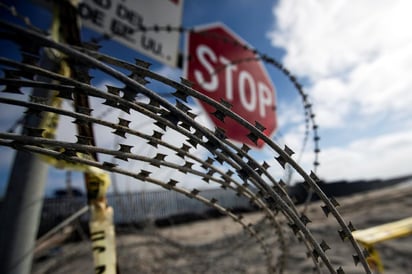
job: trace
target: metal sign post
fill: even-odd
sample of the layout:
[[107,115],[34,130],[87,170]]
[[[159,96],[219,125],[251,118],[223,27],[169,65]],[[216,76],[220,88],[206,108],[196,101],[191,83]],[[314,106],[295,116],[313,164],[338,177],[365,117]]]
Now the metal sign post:
[[[1,214],[2,225],[0,227],[0,273],[21,274],[30,273],[36,236],[39,224],[44,195],[45,183],[47,179],[48,165],[45,163],[35,154],[19,150],[16,153],[5,196],[3,202],[3,206]],[[42,122],[42,118],[35,113],[29,112],[26,116],[24,126],[28,128],[38,128]],[[42,89],[34,89],[32,95],[47,100],[50,98],[50,92]],[[47,69],[53,71],[56,66],[52,61],[45,56],[42,60],[42,66]],[[23,134],[27,134],[26,130]]]
[[[1,228],[1,254],[0,273],[7,273],[26,274],[30,273],[37,232],[39,225],[43,199],[45,183],[47,178],[47,162],[51,160],[34,154],[18,151],[10,178],[1,216],[4,222]],[[96,241],[93,237],[94,232],[104,234],[97,244],[104,250],[95,254],[96,269],[104,269],[108,273],[116,273],[116,262],[114,242],[113,213],[111,208],[107,206],[105,195],[111,178],[101,170],[89,168],[85,173],[85,179],[93,218],[90,223],[92,234],[93,247],[97,246]],[[69,44],[81,46],[79,30],[77,24],[77,9],[68,1],[62,1],[55,6],[53,12],[52,37],[57,41],[63,41]],[[73,69],[75,61],[68,58],[59,52],[49,49],[43,57],[46,63],[43,67],[50,71],[56,71],[67,77],[81,78],[80,72]],[[35,113],[29,112],[26,118],[25,127],[40,130],[42,137],[50,138],[54,137],[57,123],[58,115],[48,112]],[[33,91],[33,98],[39,98],[59,108],[62,99],[56,97],[57,91],[39,89]],[[94,136],[92,127],[90,123],[78,125],[79,136],[90,138],[91,145],[94,145]],[[82,93],[76,93],[73,98],[77,112],[79,108],[89,108],[88,96]],[[98,156],[94,153],[90,153],[89,158],[96,160]],[[54,59],[50,60],[48,55],[53,55]],[[37,80],[48,82],[47,78]]]

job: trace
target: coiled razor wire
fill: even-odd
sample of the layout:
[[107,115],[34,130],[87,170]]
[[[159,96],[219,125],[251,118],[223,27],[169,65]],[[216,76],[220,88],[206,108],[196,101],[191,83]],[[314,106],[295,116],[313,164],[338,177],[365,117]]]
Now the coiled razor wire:
[[[286,76],[294,86],[301,98],[303,107],[305,130],[300,153],[303,155],[309,136],[311,128],[313,132],[314,150],[313,170],[316,174],[317,169],[320,164],[319,157],[320,149],[319,142],[320,138],[318,130],[319,126],[316,122],[315,115],[312,104],[310,103],[308,94],[304,91],[302,86],[294,75],[280,62],[264,53],[245,44],[243,44],[236,40],[231,40],[226,37],[222,37],[221,34],[204,32],[200,32],[200,35],[213,39],[222,41],[226,43],[230,43],[234,48],[242,48],[243,50],[252,52],[256,57],[233,60],[225,64],[223,64],[210,74],[217,74],[228,66],[242,63],[262,61],[269,65],[273,66]],[[195,28],[188,28],[181,26],[176,27],[170,26],[145,26],[141,25],[134,31],[143,33],[150,32],[171,32],[190,33],[197,32]],[[106,40],[111,39],[112,35],[108,34],[104,34],[92,39],[87,45],[95,49],[99,48],[98,43]],[[191,56],[183,56],[183,59],[187,59],[190,60]],[[309,196],[307,200],[311,200]]]
[[[77,136],[77,142],[63,141],[43,138],[43,128],[26,128],[27,135],[23,135],[5,132],[0,132],[0,145],[44,155],[76,164],[95,166],[108,171],[126,175],[140,182],[155,184],[169,190],[173,190],[214,208],[231,218],[245,229],[252,238],[260,245],[267,260],[268,271],[282,273],[287,265],[283,262],[287,256],[286,239],[283,234],[285,228],[302,241],[318,272],[325,268],[331,273],[345,273],[341,267],[333,265],[326,252],[331,247],[325,241],[316,239],[307,225],[310,221],[308,216],[299,213],[285,190],[285,183],[272,177],[268,169],[275,167],[266,162],[260,163],[249,155],[250,146],[245,145],[238,147],[227,140],[222,129],[217,128],[213,131],[200,124],[188,104],[189,97],[202,101],[215,109],[214,115],[223,121],[229,117],[250,131],[249,138],[253,141],[263,140],[272,151],[280,168],[284,169],[287,164],[295,170],[323,202],[322,209],[326,216],[332,215],[340,228],[338,232],[342,240],[347,240],[353,246],[355,263],[361,262],[365,273],[371,273],[365,258],[365,251],[361,250],[351,233],[354,229],[353,225],[344,221],[337,209],[338,204],[336,200],[325,195],[317,184],[319,180],[314,172],[306,173],[292,157],[293,152],[287,145],[282,149],[272,140],[263,134],[264,127],[257,122],[254,126],[231,111],[229,105],[223,101],[217,102],[191,88],[189,83],[183,78],[180,83],[157,74],[150,70],[145,62],[138,61],[132,64],[104,55],[89,49],[78,49],[52,41],[39,32],[6,22],[0,20],[1,38],[12,41],[22,47],[22,63],[0,56],[0,65],[4,72],[0,80],[3,92],[16,94],[15,98],[1,97],[0,103],[18,107],[25,107],[32,113],[50,112],[73,118],[75,123],[90,123],[114,130],[112,133],[125,138],[125,143],[119,144],[120,149],[106,148],[91,145],[91,140],[83,136]],[[202,190],[179,187],[180,182],[171,178],[168,182],[157,178],[157,173],[161,173],[162,169],[171,169],[208,183],[213,182],[248,199],[265,213],[273,226],[279,245],[269,245],[267,240],[254,224],[243,221],[243,217],[220,205],[218,199],[202,197]],[[71,101],[74,95],[81,93],[104,100],[104,105],[128,113],[132,111],[148,117],[159,130],[153,130],[153,134],[149,135],[129,127],[131,121],[121,118],[114,123],[92,117],[92,109],[79,109],[75,112],[52,107],[35,98],[27,102],[18,95],[23,87],[34,87],[59,91],[58,96]],[[77,68],[84,79],[70,79],[38,67],[35,62],[38,58],[38,53],[41,48],[52,48],[65,54],[71,61],[75,60]],[[150,169],[142,169],[130,170],[108,161],[93,161],[79,157],[79,153],[95,153],[126,161],[133,161],[150,164]],[[123,83],[124,87],[108,86],[105,92],[89,84],[90,76],[84,73],[90,69],[98,70]],[[144,85],[148,79],[157,82],[174,89],[175,103],[172,103]],[[133,136],[142,140],[159,151],[153,157],[139,154],[140,147],[136,148],[126,141]],[[188,139],[181,144],[175,145],[173,140],[161,140],[166,131],[173,131]],[[50,83],[38,81],[33,75],[39,75],[54,81]],[[209,152],[205,158],[200,157],[195,154],[200,148]],[[280,255],[274,259],[272,251],[276,246]],[[178,156],[184,164],[177,164],[172,158]],[[129,71],[129,76],[119,71],[116,67]],[[136,101],[137,95],[148,100]],[[27,45],[31,46],[30,53],[24,50]]]
[[[300,158],[305,150],[311,129],[313,130],[314,152],[313,170],[316,174],[317,169],[320,164],[319,159],[320,148],[319,143],[320,138],[318,130],[319,127],[315,120],[315,114],[310,103],[308,94],[305,93],[302,86],[297,79],[282,63],[262,52],[238,41],[229,39],[226,37],[222,37],[221,34],[204,32],[200,32],[200,35],[227,43],[229,43],[234,47],[242,48],[243,50],[252,52],[256,57],[242,59],[231,61],[218,67],[212,74],[218,74],[222,70],[229,66],[246,62],[251,62],[264,61],[265,63],[273,66],[285,75],[290,81],[296,89],[302,100],[305,128],[301,148],[299,154],[298,163],[300,162]],[[189,28],[182,26],[177,26],[177,27],[168,25],[164,26],[160,26],[156,25],[152,26],[138,25],[140,26],[133,31],[145,33],[148,32],[175,32],[186,33],[197,32],[195,28]],[[18,13],[18,12],[14,6],[10,7],[0,2],[1,7],[6,9],[14,16],[22,20],[27,27],[37,32],[41,32],[47,35],[47,32],[38,28],[32,24],[29,18]],[[113,35],[105,33],[97,37],[92,38],[90,42],[84,43],[84,47],[91,48],[97,51],[100,47],[99,42],[112,39]],[[307,204],[311,201],[313,190],[309,188],[304,211],[305,213]],[[286,181],[290,185],[292,177],[292,173],[289,171]],[[109,109],[100,115],[104,116],[113,110]],[[181,58],[190,60],[191,56],[184,56]],[[17,126],[15,125],[10,129],[12,130]],[[21,119],[15,123],[21,122]],[[312,128],[309,127],[312,123]]]

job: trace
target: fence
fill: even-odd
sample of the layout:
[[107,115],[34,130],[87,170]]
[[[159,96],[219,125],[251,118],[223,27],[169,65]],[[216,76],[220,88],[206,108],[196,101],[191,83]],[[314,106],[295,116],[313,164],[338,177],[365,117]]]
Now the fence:
[[[210,213],[211,208],[205,204],[186,196],[173,191],[154,191],[148,192],[125,193],[108,196],[108,202],[113,208],[115,213],[114,218],[115,224],[132,224],[143,223],[150,220],[162,220],[179,216],[189,215],[194,216],[200,216],[204,214]],[[43,234],[63,220],[83,207],[87,202],[86,196],[82,197],[76,196],[77,197],[46,198],[43,204],[39,234]],[[254,209],[249,200],[243,196],[236,195],[236,193],[221,189],[209,189],[201,191],[203,196],[210,199],[215,198],[221,205],[235,211],[242,210],[252,210]],[[79,219],[83,222],[87,222],[88,218],[87,213]]]

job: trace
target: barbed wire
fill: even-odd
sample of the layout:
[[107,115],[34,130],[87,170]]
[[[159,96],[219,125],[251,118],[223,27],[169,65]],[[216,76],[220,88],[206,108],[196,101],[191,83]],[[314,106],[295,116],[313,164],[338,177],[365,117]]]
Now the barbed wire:
[[[298,82],[297,77],[292,74],[287,68],[274,58],[254,48],[250,48],[247,44],[243,44],[236,40],[231,40],[218,34],[203,33],[201,35],[212,37],[215,39],[220,40],[253,53],[256,57],[235,60],[221,66],[214,71],[213,71],[211,75],[217,74],[223,69],[229,66],[245,62],[254,62],[263,61],[268,64],[272,65],[284,74],[290,81],[293,84],[301,98],[304,109],[305,123],[305,131],[302,139],[302,143],[299,155],[303,155],[309,137],[310,129],[309,120],[312,124],[314,147],[314,155],[313,170],[316,174],[317,169],[320,164],[319,159],[319,154],[320,150],[319,143],[320,138],[318,131],[319,126],[315,121],[315,114],[312,108],[312,104],[308,101],[309,97],[305,92],[302,85]],[[172,26],[168,25],[164,26],[159,26],[157,25],[149,26],[140,25],[135,31],[139,31],[143,33],[150,32],[169,32],[192,33],[197,33],[196,28],[189,28],[182,26]],[[101,47],[97,44],[103,41],[112,39],[114,35],[105,33],[97,37],[93,38],[87,43],[83,43],[86,48],[98,49]],[[20,14],[13,5],[10,7],[4,4],[0,6],[10,11],[13,16],[23,19],[25,25],[34,30],[38,31],[39,29],[34,26],[28,18]],[[312,195],[312,190],[309,189],[306,205],[310,202]],[[101,114],[103,117],[111,112],[111,109],[106,112]],[[150,64],[146,62],[142,61],[148,67]],[[292,179],[291,175],[287,176],[288,180]],[[186,56],[185,59],[190,59],[192,56]]]
[[[180,83],[169,79],[150,70],[139,62],[132,64],[87,49],[87,55],[71,47],[52,41],[40,33],[0,20],[0,28],[7,33],[6,39],[11,39],[18,44],[34,41],[41,47],[53,48],[77,60],[77,66],[83,70],[87,67],[98,70],[123,83],[125,87],[108,87],[106,91],[102,91],[88,84],[53,73],[35,66],[0,57],[0,63],[3,70],[14,70],[14,77],[1,76],[0,85],[5,87],[3,91],[16,93],[22,87],[34,87],[57,90],[62,98],[72,100],[74,94],[80,93],[105,100],[104,105],[128,113],[132,110],[152,119],[155,126],[164,132],[154,130],[152,136],[130,128],[130,121],[121,118],[116,124],[92,117],[91,109],[80,109],[76,112],[58,109],[36,101],[27,102],[20,99],[1,98],[0,103],[24,107],[35,113],[50,112],[75,118],[75,123],[87,122],[113,129],[113,135],[118,135],[128,140],[127,136],[134,136],[146,141],[148,145],[158,148],[160,146],[168,149],[184,161],[182,166],[166,159],[171,156],[159,151],[153,158],[133,152],[134,146],[124,143],[117,150],[92,146],[84,136],[78,136],[77,142],[53,140],[42,137],[43,129],[28,129],[27,136],[10,133],[0,133],[0,145],[41,154],[71,163],[92,166],[128,176],[142,182],[159,185],[166,189],[172,190],[204,203],[228,216],[244,228],[253,239],[258,242],[267,258],[268,270],[273,271],[272,254],[268,244],[261,234],[239,216],[219,204],[217,200],[203,197],[197,188],[187,189],[178,186],[179,181],[171,179],[167,183],[157,178],[153,171],[141,169],[133,171],[107,161],[99,162],[79,157],[78,153],[94,152],[123,160],[130,160],[148,163],[156,170],[167,168],[177,171],[185,175],[193,175],[207,182],[212,181],[249,199],[263,210],[275,228],[279,225],[276,215],[280,212],[287,222],[287,227],[294,236],[303,241],[308,254],[317,269],[325,268],[332,273],[343,273],[341,267],[335,268],[325,252],[331,247],[325,242],[316,240],[307,224],[311,221],[307,216],[299,213],[285,189],[283,182],[275,180],[268,170],[275,166],[269,162],[259,163],[249,155],[250,146],[245,145],[238,147],[229,142],[221,129],[210,130],[196,121],[197,115],[192,112],[185,99],[190,96],[213,107],[220,119],[230,118],[249,131],[249,137],[254,143],[262,139],[275,155],[274,160],[282,170],[287,164],[296,171],[304,180],[307,187],[312,189],[324,204],[321,207],[327,217],[332,215],[337,222],[342,240],[347,239],[355,251],[356,262],[361,262],[365,273],[370,273],[364,254],[352,236],[353,225],[344,221],[337,209],[338,204],[336,200],[325,195],[317,184],[319,180],[314,172],[306,173],[291,156],[295,153],[288,147],[282,148],[264,134],[262,126],[258,123],[253,125],[233,112],[227,104],[215,101],[191,88],[183,78]],[[145,77],[176,89],[176,102],[172,103],[148,88],[144,84]],[[174,140],[161,141],[167,128],[188,138],[181,147],[170,145]],[[26,75],[41,75],[56,81],[52,84],[26,79]],[[275,264],[276,270],[282,273],[286,248],[279,250],[281,255]],[[210,154],[205,160],[194,155],[200,146]],[[281,230],[277,229],[276,235],[280,244],[284,246],[286,241]],[[128,76],[112,67],[120,67],[129,71],[133,77]],[[138,94],[148,99],[148,103],[138,102],[136,98]],[[194,169],[196,163],[205,171]],[[186,157],[196,161],[191,162]],[[220,171],[217,167],[226,169]],[[252,194],[255,188],[257,194]]]
[[[283,64],[267,54],[260,51],[254,48],[250,48],[247,44],[243,44],[236,40],[231,40],[226,37],[216,33],[198,32],[195,27],[173,26],[169,25],[161,26],[158,25],[148,26],[140,24],[134,31],[143,33],[150,32],[169,32],[192,33],[199,33],[204,36],[213,37],[213,38],[243,49],[251,52],[257,57],[251,57],[232,61],[222,65],[211,73],[211,75],[218,74],[223,69],[229,66],[245,62],[252,62],[263,61],[268,64],[272,65],[284,74],[290,81],[296,89],[302,100],[304,109],[305,123],[305,131],[302,143],[302,150],[303,152],[309,137],[310,128],[309,121],[312,125],[314,146],[315,159],[314,157],[313,168],[314,172],[316,172],[317,168],[320,164],[318,155],[320,151],[319,143],[320,137],[318,131],[319,126],[315,121],[315,114],[312,108],[312,103],[309,102],[309,97],[303,89],[303,85],[298,82],[297,77],[292,74]],[[98,44],[104,41],[113,39],[116,35],[105,33],[90,39],[90,42],[83,43],[86,48],[98,49],[102,46]],[[182,57],[190,60],[191,56]]]
[[[211,75],[219,74],[222,69],[223,71],[226,67],[246,62],[255,62],[262,61],[269,65],[273,66],[286,76],[298,92],[302,101],[305,126],[305,130],[300,153],[302,154],[305,149],[306,145],[311,129],[313,132],[314,150],[315,158],[314,156],[313,169],[317,173],[317,169],[320,164],[319,158],[320,148],[319,143],[320,139],[319,132],[319,126],[315,120],[315,114],[308,96],[303,89],[303,85],[299,83],[296,76],[295,76],[282,64],[274,58],[256,49],[251,48],[247,45],[243,44],[236,40],[230,40],[227,38],[215,33],[212,34],[200,31],[199,34],[208,37],[213,37],[213,39],[219,40],[253,53],[257,57],[249,57],[237,60],[231,60],[227,64],[223,64],[212,72]],[[167,25],[168,26],[141,26],[134,31],[145,33],[148,32],[169,32],[192,33],[198,33],[195,28],[189,28],[181,26],[175,27]],[[104,34],[96,38],[92,38],[90,42],[85,44],[88,46],[95,49],[100,48],[99,43],[105,40],[113,39],[114,35]],[[182,57],[190,61],[191,56]],[[312,124],[312,128],[310,127],[310,123]]]
[[[236,40],[232,40],[215,33],[211,34],[206,32],[200,32],[201,35],[228,43],[235,47],[241,48],[244,50],[252,52],[256,57],[250,57],[243,59],[230,61],[229,63],[225,64],[213,71],[211,75],[218,74],[223,69],[229,66],[246,62],[256,62],[263,61],[267,64],[273,66],[285,75],[294,86],[301,98],[303,107],[305,130],[303,135],[302,142],[297,162],[299,163],[304,152],[308,141],[311,129],[313,130],[314,153],[313,170],[316,174],[320,164],[319,157],[320,149],[319,142],[320,138],[318,129],[319,127],[315,120],[315,114],[313,110],[312,105],[309,101],[309,96],[305,92],[302,85],[298,82],[297,77],[292,74],[285,66],[274,58],[254,48],[250,48],[248,44],[243,44]],[[192,33],[200,33],[194,28],[188,28],[181,26],[174,27],[169,25],[163,26],[156,25],[150,26],[139,25],[139,26],[135,31],[144,33],[149,32],[169,32]],[[97,38],[92,38],[90,43],[83,43],[86,48],[96,49],[100,48],[99,42],[111,39],[115,36],[106,33]],[[313,188],[308,188],[307,195],[305,202],[305,206],[302,211],[305,214],[314,193]],[[286,183],[290,184],[293,177],[292,169],[287,168],[286,170]],[[145,66],[150,67],[149,63],[142,61]],[[101,115],[108,115],[111,111],[106,112]],[[186,59],[190,60],[191,56],[185,56]],[[120,65],[118,61],[116,65]],[[309,126],[311,122],[312,127]]]

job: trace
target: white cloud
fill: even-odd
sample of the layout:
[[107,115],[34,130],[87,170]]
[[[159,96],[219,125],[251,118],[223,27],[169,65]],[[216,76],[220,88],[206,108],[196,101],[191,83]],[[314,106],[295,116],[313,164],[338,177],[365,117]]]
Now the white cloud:
[[[3,103],[2,102],[0,110],[0,128],[2,132],[9,130],[13,126],[14,126],[18,119],[23,118],[23,115],[27,108]],[[1,97],[7,99],[12,99],[24,102],[29,100],[30,89],[26,88],[21,88],[22,94],[7,93],[3,92],[1,93]]]
[[154,71],[154,72],[170,79],[177,81],[179,81],[179,79],[182,75],[182,70],[178,68],[174,68],[169,66],[163,66],[155,70]]
[[345,119],[351,114],[360,115],[360,118],[385,110],[411,113],[412,96],[410,91],[412,87],[412,65],[412,32],[408,31],[408,26],[412,25],[412,17],[408,14],[412,7],[412,3],[408,1],[357,1],[353,2],[343,1],[282,1],[273,9],[278,23],[269,34],[273,45],[285,48],[287,52],[283,60],[285,64],[294,73],[309,80],[311,84],[307,89],[316,103],[320,125],[328,127],[340,126]]
[[[131,152],[136,155],[150,158],[155,157],[157,153],[166,154],[165,161],[179,165],[184,165],[185,161],[181,158],[175,155],[176,152],[160,145],[156,148],[148,144],[146,140],[130,134],[126,133],[126,139],[113,134],[113,129],[97,125],[94,126],[97,146],[114,150],[120,149],[118,143],[133,146]],[[100,154],[99,161],[106,161],[111,162],[114,160],[118,167],[138,174],[142,169],[151,172],[150,177],[158,180],[162,182],[167,182],[171,179],[179,181],[179,187],[196,188],[201,189],[211,187],[198,177],[189,173],[185,174],[174,169],[164,166],[159,168],[142,161],[130,159],[126,161],[115,159],[111,156]],[[184,142],[189,138],[169,128],[165,132],[153,124],[153,120],[140,113],[132,111],[128,114],[116,110],[107,114],[104,118],[107,121],[117,123],[118,116],[131,121],[130,128],[145,134],[152,135],[154,130],[163,133],[162,140],[177,147],[181,147]],[[156,185],[140,181],[127,176],[116,174],[112,176],[112,182],[115,180],[119,192],[145,191],[159,189]],[[60,129],[59,140],[73,141],[76,133],[74,126],[69,126],[68,121],[63,120],[59,128]],[[191,148],[189,152],[204,160],[207,159],[208,151],[199,147],[197,149]],[[210,125],[205,114],[197,116],[196,121],[200,124],[205,126]],[[91,105],[95,108],[101,107],[100,100],[92,98]],[[57,186],[54,178],[49,179],[54,183],[49,183],[47,187],[53,187]],[[195,106],[191,106],[194,113],[199,113],[199,109]],[[203,170],[198,163],[192,167],[198,170]],[[58,173],[51,173],[51,176],[57,176]],[[113,185],[109,190],[113,192]],[[98,114],[104,110],[101,108]],[[189,161],[194,162],[194,160],[186,159]]]
[[343,0],[329,1],[281,1],[273,10],[277,20],[277,28],[270,34],[274,45],[283,47],[289,50],[284,62],[295,72],[299,74],[309,74],[313,77],[326,77],[339,74],[361,63],[366,63],[386,53],[408,46],[412,38],[412,34],[408,30],[408,26],[412,23],[412,18],[408,15],[411,8],[411,1],[358,1],[351,3]]
[[277,121],[280,128],[284,128],[283,127],[292,125],[301,124],[304,122],[304,115],[301,101],[300,100],[296,100],[292,102],[287,102],[283,101],[279,102],[279,104],[277,108]]
[[[412,130],[394,132],[374,137],[359,139],[340,146],[333,146],[323,149],[320,154],[320,164],[317,173],[320,178],[328,181],[345,180],[372,179],[378,179],[409,175],[412,173],[411,167],[412,143]],[[311,149],[307,149],[300,158],[299,154],[292,156],[296,160],[301,159],[299,163],[307,172],[313,169],[314,154]],[[280,165],[274,160],[268,162],[272,165],[277,167]],[[303,179],[296,176],[294,178],[298,181]],[[297,133],[294,137],[292,136],[291,140],[299,136]],[[309,143],[309,147],[313,146]]]
[[[139,137],[126,133],[126,138],[120,137],[112,133],[114,129],[98,125],[94,125],[97,146],[115,150],[119,149],[119,144],[123,144],[133,146],[131,152],[137,155],[150,158],[155,157],[158,152],[167,155],[165,161],[179,165],[184,165],[185,161],[181,158],[175,155],[176,152],[160,145],[156,148],[148,144],[148,141]],[[129,128],[148,135],[152,135],[156,131],[160,132],[164,135],[160,138],[166,142],[177,147],[181,147],[183,143],[186,143],[187,137],[169,128],[165,132],[154,124],[154,120],[141,113],[131,110],[129,114],[115,109],[103,116],[103,120],[118,124],[118,117],[131,121]],[[126,161],[115,159],[116,163],[119,167],[137,174],[142,170],[146,170],[151,172],[151,178],[157,179],[163,182],[167,182],[172,178],[182,183],[179,185],[191,188],[196,187],[207,187],[204,182],[200,184],[196,182],[202,182],[198,177],[188,174],[184,174],[174,169],[163,166],[160,168],[155,167],[143,161],[134,160],[130,159]],[[121,192],[128,191],[151,190],[156,189],[156,186],[145,182],[141,182],[135,179],[120,175],[116,175],[117,189]],[[108,107],[100,103],[104,102],[100,99],[92,98],[91,103],[92,108],[95,109],[94,113],[104,113]],[[193,148],[189,151],[204,160],[207,153],[204,149],[195,149]],[[196,121],[202,125],[208,125],[205,114],[197,116]],[[99,155],[99,161],[113,162],[113,157],[105,155]],[[190,106],[193,113],[199,113],[200,109],[196,106]],[[63,131],[69,134],[66,127],[62,126]],[[199,168],[195,165],[194,168]]]
[[[131,121],[130,128],[145,134],[152,135],[155,130],[163,133],[162,140],[179,148],[189,138],[169,128],[165,131],[153,124],[154,120],[142,114],[132,110],[130,114],[126,113],[114,108],[110,112],[111,107],[102,104],[105,100],[93,97],[90,97],[90,105],[93,110],[92,115],[95,117],[99,117],[105,121],[117,124],[119,117]],[[126,133],[126,139],[113,134],[114,129],[95,124],[94,129],[96,142],[98,147],[115,150],[119,149],[119,143],[133,146],[132,152],[137,155],[149,157],[154,157],[158,153],[162,153],[167,155],[165,160],[175,164],[182,165],[186,162],[174,154],[176,152],[161,146],[157,148],[147,144],[147,140]],[[210,187],[198,177],[190,174],[185,174],[170,168],[164,167],[158,168],[150,165],[143,161],[131,160],[128,161],[116,160],[120,167],[132,172],[139,173],[142,168],[152,172],[151,177],[159,180],[165,182],[172,178],[180,182],[179,186],[191,188],[196,187],[200,189]],[[71,142],[76,142],[77,130],[72,118],[61,115],[58,127],[57,140]],[[115,175],[119,191],[126,191],[149,190],[156,189],[155,185],[145,182],[141,182],[131,177]],[[15,121],[22,109],[10,106],[4,106],[0,111],[2,119],[0,125],[3,131],[9,128],[11,124]],[[52,168],[50,170],[47,187],[47,193],[50,194],[53,188],[65,186],[63,171]],[[0,153],[3,157],[0,158],[0,170],[3,174],[7,173],[13,158],[13,150],[5,147],[0,147]],[[190,105],[193,113],[199,114],[196,120],[200,125],[212,127],[204,111],[201,111],[200,107],[195,105]],[[122,84],[115,80],[109,79],[96,82],[95,86],[102,91],[106,91],[106,85],[121,86]],[[190,152],[203,160],[207,159],[208,152],[204,149],[196,148],[191,148]],[[176,70],[163,67],[157,72],[168,77],[178,78]],[[72,101],[64,101],[62,109],[73,111]],[[83,188],[83,181],[81,175],[73,179],[75,185]],[[99,155],[99,161],[112,161],[112,157],[105,155]],[[0,182],[0,195],[6,184],[7,175]],[[194,169],[201,170],[200,165],[193,165]],[[11,96],[6,96],[15,98],[15,95]]]
[[[412,159],[412,132],[407,130],[412,124],[412,65],[412,33],[408,29],[412,24],[410,13],[412,2],[406,0],[392,1],[382,1],[366,0],[349,2],[344,0],[326,1],[310,0],[312,1],[282,0],[272,9],[277,23],[268,35],[273,45],[285,49],[286,53],[283,59],[285,66],[298,76],[307,79],[308,85],[304,87],[313,101],[317,122],[328,136],[321,136],[323,141],[336,138],[341,142],[339,146],[322,147],[320,158],[321,162],[320,173],[327,179],[386,177],[412,172],[408,166]],[[291,141],[296,143],[296,134],[300,133],[294,125],[285,134]],[[313,160],[313,152],[307,152],[303,158],[303,164],[308,166]]]
[[[403,175],[408,175],[412,172],[411,168],[412,142],[412,131],[408,131],[398,132],[382,135],[378,137],[361,139],[340,147],[333,147],[323,150],[321,153],[322,162],[319,168],[319,175],[329,180],[348,179],[371,178],[388,178]],[[308,162],[312,160],[312,155],[308,153],[304,158],[304,162]]]

